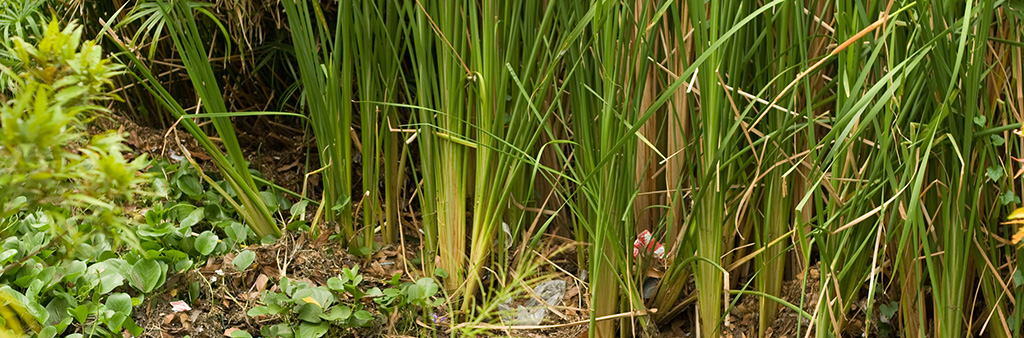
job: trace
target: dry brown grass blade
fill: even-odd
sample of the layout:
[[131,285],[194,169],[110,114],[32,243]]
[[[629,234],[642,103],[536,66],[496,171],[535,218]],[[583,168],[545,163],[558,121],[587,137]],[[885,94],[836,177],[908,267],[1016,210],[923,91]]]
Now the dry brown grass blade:
[[[888,13],[881,13],[881,17],[873,23],[860,31],[853,36],[842,43],[827,56],[823,58],[811,66],[806,70],[802,72],[781,91],[771,102],[768,106],[775,106],[783,96],[805,77],[836,55],[865,36],[882,26],[888,21],[889,17]],[[767,114],[762,113],[749,127],[753,129]]]

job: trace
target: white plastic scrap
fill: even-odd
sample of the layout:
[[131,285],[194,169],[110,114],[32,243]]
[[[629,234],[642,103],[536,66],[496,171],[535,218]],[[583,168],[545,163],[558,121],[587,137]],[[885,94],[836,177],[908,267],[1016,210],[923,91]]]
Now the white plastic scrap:
[[172,310],[175,312],[180,312],[187,311],[191,310],[191,308],[186,302],[182,301],[174,301],[169,303],[172,305]]
[[185,159],[185,157],[177,154],[174,150],[170,150],[169,152],[169,156],[172,160],[176,162],[180,162]]
[[[513,308],[510,299],[498,305],[499,310],[507,314],[502,315],[502,319],[507,322],[518,325],[539,325],[547,314],[547,307],[535,298],[531,298],[526,301],[524,305]],[[556,306],[560,305],[566,290],[566,282],[563,280],[551,280],[540,284],[534,289],[534,293],[542,299],[545,304],[552,306]]]

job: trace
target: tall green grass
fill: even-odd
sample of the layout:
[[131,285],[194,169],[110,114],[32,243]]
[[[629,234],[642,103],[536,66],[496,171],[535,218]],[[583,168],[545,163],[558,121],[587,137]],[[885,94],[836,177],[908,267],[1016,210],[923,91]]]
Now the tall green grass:
[[[197,139],[206,152],[210,154],[214,162],[234,192],[234,196],[223,190],[218,191],[228,202],[232,204],[251,229],[260,237],[281,236],[281,231],[256,186],[238,140],[218,82],[206,53],[207,47],[194,17],[198,14],[211,15],[200,7],[188,2],[157,2],[157,14],[164,21],[198,97],[198,103],[207,114],[190,114],[180,104],[160,83],[145,64],[123,46],[119,46],[135,68],[131,71],[135,77],[178,121],[185,129]],[[210,118],[226,153],[219,148],[193,118]]]
[[[1022,314],[1014,303],[1024,293],[1013,277],[1019,252],[1006,243],[1012,231],[998,222],[1016,204],[1021,137],[1014,134],[1023,111],[1020,40],[1024,9],[1014,1],[920,1],[860,2],[824,0],[726,1],[407,1],[320,3],[284,0],[295,61],[324,176],[323,211],[358,254],[370,255],[379,227],[382,244],[419,237],[420,274],[440,277],[451,297],[454,321],[481,322],[512,294],[508,287],[524,287],[541,279],[513,280],[522,269],[545,269],[529,261],[549,235],[576,239],[577,277],[588,276],[590,335],[598,337],[655,335],[659,326],[687,316],[703,337],[721,337],[733,306],[751,296],[758,301],[757,335],[766,336],[783,311],[804,308],[811,327],[797,323],[797,336],[877,335],[882,329],[898,329],[901,336],[1019,335]],[[209,113],[224,111],[199,43],[187,19],[171,34]],[[667,248],[664,261],[643,250],[634,258],[632,241],[645,229]],[[352,195],[351,129],[358,132],[362,171],[359,195]],[[401,231],[398,209],[410,196],[420,234]],[[785,283],[805,289],[799,299],[781,299]],[[238,141],[224,139],[233,166],[243,163],[230,147]],[[219,135],[231,134],[227,118],[215,123]],[[599,316],[632,313],[632,317],[598,321]],[[406,171],[417,179],[405,188]]]
[[421,107],[418,122],[421,126],[418,136],[421,143],[420,154],[427,159],[422,162],[424,182],[423,191],[425,227],[428,238],[423,258],[427,264],[434,264],[436,251],[436,265],[448,275],[443,281],[447,290],[454,291],[462,286],[466,276],[467,208],[466,203],[472,182],[470,174],[472,142],[468,139],[472,109],[470,88],[476,78],[469,67],[468,19],[472,18],[454,14],[465,10],[461,1],[417,3],[410,9],[416,12],[416,39],[413,43],[419,54],[414,63],[417,67],[416,86],[421,92],[418,98]]
[[[404,74],[400,66],[405,48],[399,40],[404,31],[405,11],[396,4],[362,1],[354,10],[355,20],[361,24],[353,25],[354,31],[357,76],[362,158],[362,204],[364,235],[364,246],[372,248],[376,227],[380,226],[383,243],[391,244],[397,237],[399,172],[401,172],[398,133],[391,132],[391,128],[399,128],[400,122],[395,107],[386,103],[398,101],[399,95],[405,88],[401,87]],[[379,179],[382,175],[386,181],[382,192]]]
[[587,67],[574,72],[568,77],[575,151],[577,157],[573,175],[579,181],[573,209],[576,216],[577,237],[590,245],[587,254],[591,283],[591,335],[598,337],[616,336],[616,321],[595,322],[595,318],[617,313],[623,304],[620,293],[635,294],[637,288],[630,285],[635,282],[627,263],[626,258],[633,227],[632,210],[629,206],[635,180],[615,178],[633,176],[636,156],[635,143],[616,145],[629,130],[625,123],[635,122],[636,110],[621,110],[636,87],[625,86],[620,89],[619,84],[627,84],[633,72],[629,71],[637,62],[630,56],[635,40],[627,33],[637,28],[637,23],[626,13],[628,4],[606,2],[589,4],[578,4],[566,12],[588,15],[574,19],[586,24],[583,39],[591,42],[585,45],[575,44],[569,49],[569,58]]
[[544,107],[544,99],[549,98],[546,90],[552,83],[551,71],[557,56],[541,48],[545,41],[544,36],[552,35],[555,4],[536,1],[481,3],[479,9],[471,2],[468,9],[481,11],[481,19],[470,26],[471,50],[480,51],[472,59],[475,77],[476,105],[475,130],[475,172],[473,216],[467,278],[463,310],[469,312],[474,306],[475,294],[482,287],[481,278],[490,260],[502,265],[511,263],[514,257],[496,248],[511,248],[518,236],[505,236],[503,232],[520,233],[526,229],[525,222],[534,219],[511,205],[517,199],[527,203],[531,198],[534,179],[528,176],[542,131],[539,127],[553,116],[552,106]]
[[309,110],[310,124],[316,139],[321,166],[326,169],[321,173],[324,187],[321,206],[326,221],[332,224],[336,223],[346,245],[351,245],[355,235],[352,211],[353,201],[351,194],[352,164],[350,131],[352,122],[354,86],[352,81],[355,71],[355,19],[352,6],[339,6],[334,21],[329,21],[318,5],[310,6],[306,0],[284,0],[282,4],[287,15],[306,104]]

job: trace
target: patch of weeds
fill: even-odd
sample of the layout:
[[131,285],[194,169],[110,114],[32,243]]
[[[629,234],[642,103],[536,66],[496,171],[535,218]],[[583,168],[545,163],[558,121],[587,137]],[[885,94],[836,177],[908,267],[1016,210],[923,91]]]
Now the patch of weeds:
[[428,310],[439,306],[444,303],[445,299],[437,296],[439,288],[434,279],[425,277],[419,279],[414,282],[401,282],[401,275],[397,272],[388,283],[392,287],[381,290],[375,287],[367,292],[374,297],[374,302],[379,305],[379,310],[389,319],[391,328],[413,328],[417,308],[423,310],[420,316],[428,323],[437,322],[439,318],[429,318],[434,313]]
[[139,226],[138,233],[142,241],[142,247],[149,255],[163,257],[171,263],[175,271],[182,271],[193,267],[193,258],[222,254],[255,236],[251,230],[236,219],[233,210],[224,208],[217,204],[217,195],[204,192],[203,186],[196,173],[191,167],[172,164],[161,158],[150,170],[158,175],[154,183],[158,192],[168,199],[163,202],[156,203],[145,213],[145,223]]
[[282,277],[278,286],[280,292],[266,291],[262,298],[263,305],[257,306],[248,311],[248,315],[253,317],[266,316],[275,316],[280,319],[281,323],[263,327],[261,331],[262,336],[288,338],[292,337],[305,338],[323,337],[332,327],[343,329],[369,326],[377,320],[368,307],[364,306],[363,300],[370,298],[386,318],[406,317],[393,315],[403,311],[413,311],[416,307],[424,309],[440,305],[445,299],[435,297],[440,288],[432,278],[422,278],[414,282],[401,283],[398,273],[387,283],[393,287],[382,289],[376,286],[365,291],[360,287],[364,277],[359,273],[358,266],[343,269],[343,273],[328,279],[325,286],[314,286],[306,282],[292,281],[286,277]]
[[[201,174],[191,167],[160,160],[153,164],[144,156],[128,161],[122,135],[113,131],[90,136],[84,126],[105,110],[95,102],[117,98],[107,92],[111,78],[121,72],[122,67],[108,61],[95,41],[81,41],[82,29],[73,23],[61,28],[55,20],[48,25],[37,46],[14,36],[11,51],[17,55],[19,73],[0,65],[0,70],[15,81],[13,98],[0,105],[0,290],[0,337],[16,337],[26,334],[42,337],[114,337],[137,336],[144,330],[132,320],[133,308],[166,282],[168,274],[194,268],[194,262],[211,255],[220,255],[256,238],[250,229],[238,221],[236,209],[222,207],[222,196],[204,186]],[[285,198],[267,187],[262,187],[275,208],[290,206]],[[229,184],[218,182],[219,188],[230,190]]]
[[[186,163],[172,163],[166,159],[155,160],[149,171],[155,175],[154,184],[156,192],[164,201],[156,203],[145,213],[145,223],[139,226],[137,231],[143,248],[150,257],[164,257],[177,273],[194,267],[194,258],[222,255],[245,243],[260,240],[252,230],[241,222],[237,210],[230,206],[224,206],[224,197],[203,182],[202,174]],[[264,186],[262,195],[274,212],[292,207],[290,203],[282,194]],[[226,181],[215,181],[217,185],[230,195],[234,193]]]
[[136,254],[118,258],[116,251],[123,243],[137,248],[139,243],[131,226],[135,202],[140,197],[153,196],[146,189],[147,175],[141,172],[149,164],[145,156],[129,161],[123,156],[127,149],[120,134],[113,131],[90,136],[84,130],[85,124],[105,110],[94,102],[116,98],[105,90],[122,68],[103,57],[102,49],[93,41],[81,41],[82,28],[72,22],[62,29],[55,20],[45,27],[45,32],[35,45],[15,36],[11,40],[12,51],[20,62],[17,74],[10,68],[0,67],[13,82],[13,98],[0,106],[0,202],[0,267],[0,315],[0,336],[19,336],[27,332],[40,337],[121,336],[143,332],[131,319],[132,307],[142,301],[143,296],[131,296],[126,291],[140,293],[152,291],[165,281],[166,264]]
[[0,251],[4,252],[2,263],[6,270],[0,277],[0,299],[22,316],[18,322],[9,320],[4,323],[6,328],[16,332],[28,328],[40,337],[62,336],[71,327],[68,337],[83,336],[109,337],[122,336],[123,331],[137,336],[143,331],[131,318],[133,306],[140,304],[144,298],[143,294],[153,291],[165,283],[168,267],[163,261],[129,253],[120,259],[102,236],[81,244],[70,258],[60,249],[47,248],[58,240],[45,229],[56,225],[40,213],[34,213],[7,225],[18,229],[18,235],[6,238],[0,245]]

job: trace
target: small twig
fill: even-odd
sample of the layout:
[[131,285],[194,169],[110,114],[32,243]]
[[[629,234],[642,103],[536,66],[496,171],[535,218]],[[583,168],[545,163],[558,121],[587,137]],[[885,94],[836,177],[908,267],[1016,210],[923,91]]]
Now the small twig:
[[[534,253],[552,266],[558,270],[568,275],[581,285],[586,287],[586,283],[581,280],[576,276],[550,260],[546,257],[535,250],[533,250]],[[572,243],[571,244],[567,244],[564,246],[574,246],[577,244]]]
[[420,2],[419,0],[416,0],[416,3],[421,10],[424,15],[428,20],[431,26],[437,35],[440,36],[446,45],[458,59],[462,67],[465,71],[467,75],[472,74],[472,72],[460,55],[440,29],[433,19],[429,14],[424,6]]
[[[840,45],[829,54],[801,73],[781,91],[769,105],[774,107],[780,99],[801,80],[834,56],[865,36],[877,29],[889,20],[890,16],[886,13],[882,13],[882,16],[876,21],[855,34]],[[751,129],[756,126],[766,114],[762,113],[750,126]]]
[[416,279],[409,271],[405,240],[404,239],[404,232],[403,227],[401,223],[401,215],[399,215],[397,222],[397,227],[399,231],[400,247],[402,258],[403,269],[405,274],[408,278]]

